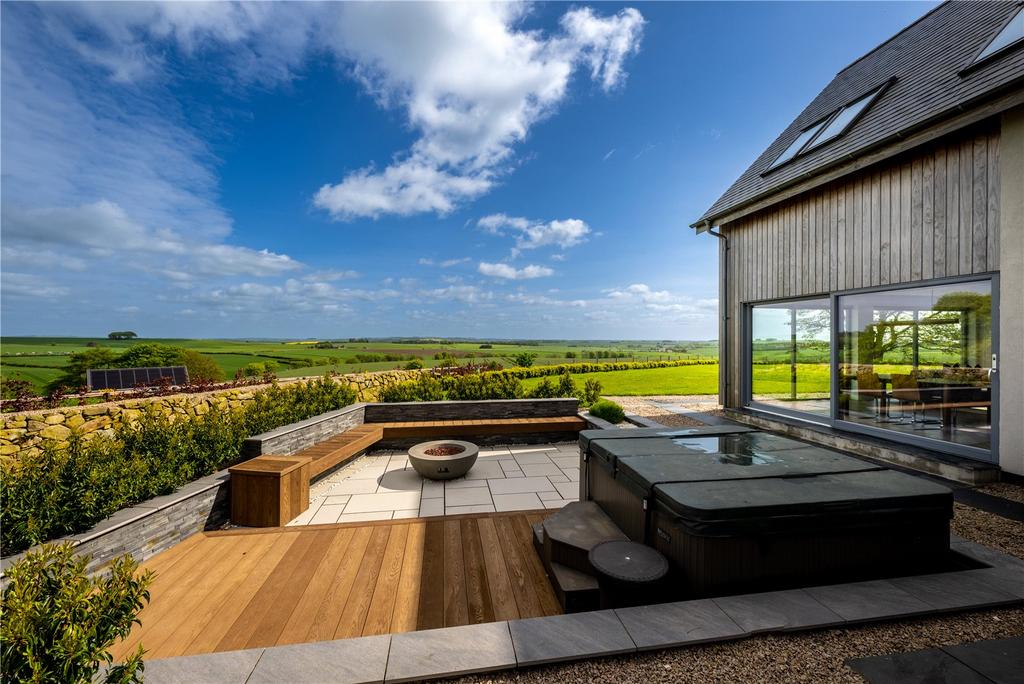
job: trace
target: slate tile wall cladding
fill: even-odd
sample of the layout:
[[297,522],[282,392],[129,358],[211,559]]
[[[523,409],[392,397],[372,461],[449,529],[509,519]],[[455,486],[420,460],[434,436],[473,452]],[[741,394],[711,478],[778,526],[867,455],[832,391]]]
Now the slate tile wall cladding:
[[243,455],[250,457],[266,454],[288,455],[309,447],[328,438],[357,426],[363,424],[366,404],[356,404],[347,407],[250,437],[243,444]]
[[[91,573],[102,572],[115,557],[128,553],[140,562],[165,550],[202,530],[220,528],[229,521],[230,499],[229,475],[225,470],[185,485],[169,495],[152,499],[116,513],[85,532],[55,540],[54,543],[69,542],[75,545],[76,553],[92,557],[86,569]],[[3,570],[25,554],[19,554],[2,559]],[[0,588],[6,586],[6,581],[0,579]]]
[[578,399],[498,400],[471,401],[407,402],[380,404],[370,404],[366,405],[365,423],[379,422],[470,419],[541,417],[574,416],[578,412]]

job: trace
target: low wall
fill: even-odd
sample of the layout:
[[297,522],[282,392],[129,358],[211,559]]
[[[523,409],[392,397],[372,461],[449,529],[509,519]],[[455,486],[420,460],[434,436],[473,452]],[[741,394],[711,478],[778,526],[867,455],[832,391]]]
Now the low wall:
[[[225,470],[189,483],[170,494],[145,501],[130,508],[122,509],[85,532],[52,540],[51,543],[72,543],[77,554],[89,555],[91,559],[87,567],[89,573],[102,572],[115,557],[128,553],[141,562],[177,544],[197,532],[223,527],[230,520],[230,497],[229,474]],[[22,553],[2,559],[0,566],[5,573],[10,564],[23,557]]]
[[[64,443],[74,434],[85,436],[96,434],[108,434],[120,424],[133,422],[146,410],[155,410],[177,416],[198,416],[206,413],[215,406],[222,409],[239,408],[252,400],[254,393],[268,385],[256,385],[205,393],[173,395],[93,404],[85,406],[0,414],[0,458],[11,458],[23,453],[35,453],[47,442]],[[335,381],[348,385],[356,391],[358,401],[376,401],[383,386],[415,378],[419,371],[395,370],[335,376]],[[280,381],[282,385],[309,381],[312,377]]]
[[574,398],[560,398],[558,399],[529,399],[461,401],[407,402],[370,404],[366,406],[365,423],[382,422],[504,418],[549,417],[572,416],[578,413],[578,400]]
[[332,436],[363,424],[366,404],[359,403],[284,426],[246,439],[243,444],[243,454],[250,458],[265,454],[288,455],[309,447]]

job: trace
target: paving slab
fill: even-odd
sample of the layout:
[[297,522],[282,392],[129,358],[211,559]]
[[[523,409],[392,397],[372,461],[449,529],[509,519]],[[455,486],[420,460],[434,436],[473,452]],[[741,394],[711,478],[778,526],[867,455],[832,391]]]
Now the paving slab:
[[528,464],[522,465],[522,472],[528,477],[559,475],[563,474],[559,467],[553,463]]
[[330,495],[348,495],[374,493],[378,487],[378,482],[374,479],[346,479],[335,484],[328,489]]
[[421,497],[422,499],[435,498],[444,498],[444,484],[442,481],[424,480],[422,486]]
[[378,482],[377,493],[398,492],[420,492],[423,486],[424,480],[420,475],[413,470],[398,469],[385,472]]
[[723,597],[713,599],[716,604],[740,627],[747,632],[753,633],[768,631],[785,631],[835,625],[845,622],[843,618],[825,606],[803,589],[789,590]]
[[487,482],[493,494],[513,494],[531,492],[553,491],[555,488],[547,477],[525,477],[521,478],[487,480]]
[[515,461],[521,466],[529,465],[548,464],[553,465],[546,451],[522,452],[513,451]]
[[442,676],[452,677],[477,672],[484,672],[510,668],[517,664],[508,622],[489,623],[405,633],[392,635],[385,678],[385,682],[402,682]]
[[501,464],[497,461],[482,462],[478,461],[466,475],[466,480],[476,480],[492,478],[504,478],[504,473]]
[[579,500],[577,499],[570,500],[566,499],[562,499],[558,499],[550,500],[545,500],[543,501],[545,509],[559,509],[565,506]]
[[859,673],[871,684],[906,684],[912,682],[926,682],[932,684],[992,684],[990,680],[971,669],[958,660],[938,649],[929,650],[882,656],[854,659],[847,661],[847,665]]
[[471,488],[449,489],[445,492],[445,506],[491,505],[492,501],[490,491],[487,487],[475,487]]
[[432,498],[430,499],[422,499],[419,510],[419,517],[425,517],[441,516],[445,514],[444,498]]
[[420,495],[418,491],[393,492],[353,495],[345,507],[345,514],[373,512],[392,510],[405,510],[419,507]]
[[495,512],[493,504],[488,504],[484,505],[450,506],[445,507],[445,515],[457,515],[466,514],[487,513],[491,513]]
[[443,484],[446,491],[465,488],[478,488],[487,486],[487,480],[471,480],[463,477],[461,478],[451,480],[443,481]]
[[[926,603],[934,608],[946,610],[970,607],[978,608],[1019,602],[1020,598],[1001,589],[981,577],[963,572],[946,573],[896,578],[889,580],[894,585]],[[1020,582],[1024,585],[1024,575],[1020,575]]]
[[535,493],[522,493],[518,494],[498,494],[492,495],[495,511],[500,512],[507,511],[530,510],[535,510],[544,508],[544,504]]
[[391,635],[383,635],[267,648],[263,654],[248,680],[247,684],[277,684],[283,682],[299,684],[317,684],[330,681],[335,684],[368,684],[384,680],[391,639]]
[[580,487],[579,482],[555,482],[554,486],[561,495],[566,499],[579,498],[579,491]]
[[872,581],[810,588],[806,589],[813,597],[847,621],[852,622],[899,617],[937,612],[933,607],[885,580]]
[[337,522],[339,517],[343,514],[345,508],[345,504],[337,505],[330,505],[326,503],[319,507],[317,511],[308,522],[308,524],[328,524]]
[[614,612],[610,610],[598,611],[511,621],[509,625],[516,656],[519,666],[535,665],[582,658],[608,656],[636,651],[636,646]]
[[1024,600],[1024,572],[1016,568],[1008,567],[993,567],[989,568],[965,571],[959,574],[966,578],[976,578],[1000,590]]
[[956,541],[951,541],[951,550],[964,554],[989,565],[997,567],[1014,567],[1024,570],[1024,560],[985,545],[958,538]]
[[969,667],[999,684],[1020,684],[1024,679],[1024,636],[980,641],[972,643],[941,647],[944,651]]
[[616,609],[616,613],[629,634],[640,650],[665,648],[683,645],[743,637],[748,633],[739,626],[711,599],[696,600]]
[[418,509],[412,509],[408,510],[398,510],[394,511],[392,519],[394,520],[415,518],[420,517]]
[[385,511],[358,513],[346,513],[341,515],[337,521],[338,523],[361,522],[365,522],[383,520],[390,520],[393,516],[393,511],[389,510]]
[[553,455],[555,456],[548,456],[553,463],[561,468],[578,467],[579,463],[579,459],[578,455]]
[[244,684],[256,666],[265,649],[260,648],[153,660],[145,662],[145,680],[147,684],[181,684],[185,682],[192,684]]

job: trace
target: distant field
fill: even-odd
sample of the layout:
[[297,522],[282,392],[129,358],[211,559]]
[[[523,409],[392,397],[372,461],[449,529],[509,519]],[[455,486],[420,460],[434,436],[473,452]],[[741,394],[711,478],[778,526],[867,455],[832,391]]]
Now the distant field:
[[[718,394],[718,364],[676,367],[618,371],[609,371],[581,374],[572,376],[578,384],[590,379],[596,379],[601,383],[603,396],[688,395]],[[531,389],[541,382],[543,378],[532,378],[523,381],[524,387]]]
[[393,355],[418,358],[427,368],[439,364],[434,355],[447,354],[455,357],[459,364],[497,362],[506,367],[514,366],[513,356],[521,352],[536,354],[535,365],[552,365],[575,362],[717,359],[717,342],[652,342],[566,341],[488,342],[480,341],[406,340],[329,341],[333,348],[315,348],[315,341],[224,340],[198,339],[143,339],[127,341],[115,341],[104,338],[40,337],[0,337],[0,376],[5,380],[19,379],[28,380],[39,390],[59,376],[69,354],[86,350],[90,343],[120,350],[137,344],[154,342],[191,349],[210,355],[229,377],[249,364],[275,362],[278,366],[275,372],[282,378],[322,374],[329,371],[352,372],[386,370],[404,366],[408,360],[358,360],[356,355]]

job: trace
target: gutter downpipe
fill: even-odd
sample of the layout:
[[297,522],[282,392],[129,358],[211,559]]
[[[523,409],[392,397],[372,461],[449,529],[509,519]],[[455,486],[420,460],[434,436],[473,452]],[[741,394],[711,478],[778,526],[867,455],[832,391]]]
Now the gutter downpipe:
[[729,313],[728,283],[729,243],[728,237],[719,232],[714,232],[710,218],[706,223],[706,232],[722,241],[724,248],[724,254],[721,260],[720,275],[721,282],[720,287],[721,328],[720,337],[719,379],[720,387],[720,401],[723,406],[728,406],[731,386],[731,379],[727,369],[729,357],[729,326],[731,317]]

